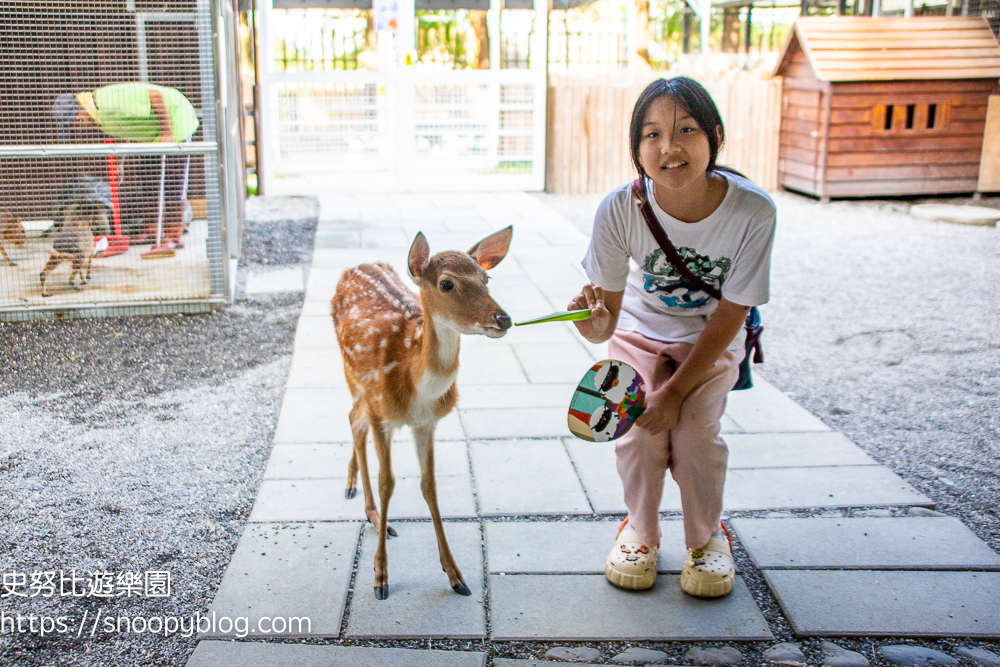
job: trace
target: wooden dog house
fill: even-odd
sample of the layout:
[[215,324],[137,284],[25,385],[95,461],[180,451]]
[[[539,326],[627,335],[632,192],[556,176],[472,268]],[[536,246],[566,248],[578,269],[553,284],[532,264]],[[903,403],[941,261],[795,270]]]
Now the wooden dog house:
[[783,76],[783,85],[778,182],[781,186],[823,198],[970,192],[976,191],[989,97],[996,92],[1000,73],[1000,46],[984,17],[920,17],[916,18],[808,17],[798,19],[781,53],[774,74]]

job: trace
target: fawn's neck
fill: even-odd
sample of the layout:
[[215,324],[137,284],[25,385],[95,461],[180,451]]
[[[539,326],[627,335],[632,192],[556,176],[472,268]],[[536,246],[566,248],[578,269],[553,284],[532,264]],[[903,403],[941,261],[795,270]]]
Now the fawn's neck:
[[446,323],[443,319],[425,311],[425,316],[422,333],[418,333],[424,370],[430,372],[439,377],[450,377],[457,371],[459,359],[460,334]]

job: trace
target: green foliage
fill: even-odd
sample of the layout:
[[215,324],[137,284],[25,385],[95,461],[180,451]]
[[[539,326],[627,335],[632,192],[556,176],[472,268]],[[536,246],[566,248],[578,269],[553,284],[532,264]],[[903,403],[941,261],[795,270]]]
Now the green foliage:
[[415,11],[417,29],[417,60],[423,62],[434,61],[453,63],[454,69],[474,68],[477,48],[475,32],[467,10],[435,10],[431,11]]

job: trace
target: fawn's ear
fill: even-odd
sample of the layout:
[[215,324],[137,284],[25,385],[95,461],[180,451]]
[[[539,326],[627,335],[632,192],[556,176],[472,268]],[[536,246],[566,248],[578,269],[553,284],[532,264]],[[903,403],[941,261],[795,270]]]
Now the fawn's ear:
[[511,225],[477,242],[468,252],[483,270],[488,270],[496,266],[507,254],[512,239],[513,229]]
[[419,283],[421,276],[428,267],[430,254],[429,250],[429,246],[425,237],[422,232],[418,232],[410,248],[407,262],[408,274],[415,283]]

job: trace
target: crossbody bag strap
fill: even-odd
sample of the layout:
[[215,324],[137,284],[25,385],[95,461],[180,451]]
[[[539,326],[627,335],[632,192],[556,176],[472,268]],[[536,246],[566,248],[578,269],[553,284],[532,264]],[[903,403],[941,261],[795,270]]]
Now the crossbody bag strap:
[[638,205],[647,226],[670,263],[689,283],[710,295],[711,297],[721,301],[722,296],[721,292],[691,271],[684,262],[678,251],[668,238],[656,219],[647,196],[644,178],[637,178],[632,185],[632,197]]

